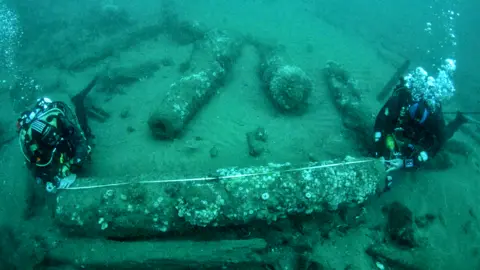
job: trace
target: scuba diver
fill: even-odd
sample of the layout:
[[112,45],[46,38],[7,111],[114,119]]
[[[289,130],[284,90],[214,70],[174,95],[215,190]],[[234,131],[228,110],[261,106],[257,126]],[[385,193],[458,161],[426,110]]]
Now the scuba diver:
[[32,109],[23,113],[17,122],[20,148],[25,158],[27,166],[33,174],[37,182],[46,185],[47,191],[52,192],[59,188],[63,189],[71,186],[77,178],[75,172],[79,170],[88,158],[91,150],[89,141],[93,136],[87,122],[86,113],[84,102],[85,98],[95,85],[97,78],[96,76],[88,85],[85,89],[71,99],[76,111],[74,113],[66,103],[59,101],[53,101],[47,98],[40,98]]
[[403,167],[408,168],[419,167],[423,162],[436,155],[446,141],[450,139],[459,128],[463,124],[468,122],[467,118],[461,113],[457,112],[456,118],[446,125],[441,106],[432,111],[425,100],[414,101],[409,91],[403,84],[403,78],[400,83],[396,88],[392,96],[381,109],[376,118],[374,130],[375,130],[375,145],[376,155],[383,157],[393,165],[389,170],[399,169]]
[[[431,77],[421,68],[417,68],[414,73],[402,78],[396,86],[392,95],[377,115],[374,127],[375,155],[384,160],[388,172],[400,169],[412,169],[419,168],[431,158],[435,156],[460,127],[470,120],[461,113],[457,112],[455,119],[446,124],[443,113],[441,101],[450,96],[454,91],[449,72],[441,72],[436,79]],[[446,71],[454,70],[454,63],[447,61]],[[391,185],[392,178],[388,175],[387,188]]]

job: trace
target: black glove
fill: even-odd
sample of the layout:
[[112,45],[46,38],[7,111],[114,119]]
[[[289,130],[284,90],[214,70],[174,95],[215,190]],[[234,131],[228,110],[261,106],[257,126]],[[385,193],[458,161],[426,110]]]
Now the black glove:
[[71,165],[81,166],[83,163],[84,159],[83,159],[79,157],[74,157],[70,162]]
[[91,151],[91,148],[88,144],[84,152],[83,148],[82,151],[78,151],[74,157],[70,160],[70,164],[74,166],[81,167],[88,157]]

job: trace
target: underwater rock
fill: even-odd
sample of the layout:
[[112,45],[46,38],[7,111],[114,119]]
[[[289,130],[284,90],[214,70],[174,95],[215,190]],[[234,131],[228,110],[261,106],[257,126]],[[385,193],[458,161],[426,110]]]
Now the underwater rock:
[[324,75],[333,101],[342,118],[343,125],[348,129],[352,131],[358,142],[362,144],[363,148],[368,150],[373,149],[372,128],[374,125],[374,120],[373,113],[367,109],[365,102],[361,97],[361,91],[356,86],[355,81],[344,67],[334,62],[328,62],[326,67],[324,70]]
[[367,254],[372,257],[374,261],[380,262],[384,262],[389,268],[384,269],[394,269],[415,270],[436,269],[434,268],[425,268],[416,265],[419,260],[415,260],[415,254],[411,252],[406,250],[402,250],[382,244],[374,244],[369,247],[366,251]]
[[255,131],[249,132],[246,135],[249,152],[250,156],[256,157],[262,154],[265,150],[265,146],[267,139],[267,134],[265,130],[265,129],[258,127]]
[[136,129],[134,127],[130,126],[127,127],[127,132],[130,133],[132,133],[136,131]]
[[175,65],[175,64],[174,60],[170,57],[166,57],[162,58],[160,62],[162,66],[167,67],[171,67]]
[[376,193],[386,176],[382,162],[377,160],[358,160],[348,157],[338,163],[331,161],[310,164],[323,168],[296,170],[291,164],[270,164],[266,166],[239,168],[227,168],[219,169],[208,178],[200,178],[201,181],[181,181],[165,182],[157,181],[165,175],[153,175],[118,178],[88,178],[76,182],[88,186],[117,183],[127,183],[110,190],[99,188],[71,190],[60,190],[57,196],[57,205],[55,219],[58,226],[68,234],[108,237],[129,237],[154,236],[173,231],[188,231],[195,227],[221,227],[246,224],[255,221],[270,223],[291,215],[311,214],[337,209],[340,205],[347,202],[352,205],[361,203]]
[[411,248],[417,246],[414,233],[414,218],[413,214],[410,209],[398,202],[394,202],[387,206],[386,208],[388,221],[387,224],[387,232],[391,239],[400,246]]
[[308,99],[313,89],[313,83],[309,76],[299,67],[290,63],[283,49],[274,49],[267,53],[261,51],[262,59],[262,63],[260,67],[260,76],[264,86],[265,90],[272,101],[281,112],[304,112],[308,105]]
[[131,113],[130,108],[128,107],[126,107],[122,109],[119,116],[120,116],[121,119],[125,119],[130,117]]
[[165,97],[158,97],[159,102],[151,114],[148,123],[154,137],[158,139],[172,139],[178,136],[189,122],[203,106],[207,104],[211,98],[223,84],[225,78],[229,72],[234,60],[239,56],[241,44],[237,39],[223,31],[213,30],[206,34],[204,39],[196,42],[190,61],[194,63],[195,68],[191,74],[182,77],[177,81],[171,85],[169,90]]
[[437,218],[438,217],[434,215],[429,213],[422,216],[416,217],[415,220],[415,224],[416,224],[418,228],[425,228],[432,224]]
[[218,148],[216,146],[212,146],[209,151],[209,154],[211,158],[216,158],[218,156],[219,152]]

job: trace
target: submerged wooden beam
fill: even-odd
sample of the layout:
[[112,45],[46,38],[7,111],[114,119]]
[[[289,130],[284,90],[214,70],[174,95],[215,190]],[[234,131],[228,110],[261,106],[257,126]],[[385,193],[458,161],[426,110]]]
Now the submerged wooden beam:
[[267,253],[267,242],[263,239],[235,240],[209,241],[202,242],[194,241],[152,241],[126,242],[106,241],[91,239],[72,239],[58,243],[60,244],[49,251],[46,257],[49,261],[59,265],[71,265],[88,269],[145,269],[146,266],[150,269],[184,269],[188,266],[193,267],[219,267],[227,265],[257,265],[262,263],[260,253]]

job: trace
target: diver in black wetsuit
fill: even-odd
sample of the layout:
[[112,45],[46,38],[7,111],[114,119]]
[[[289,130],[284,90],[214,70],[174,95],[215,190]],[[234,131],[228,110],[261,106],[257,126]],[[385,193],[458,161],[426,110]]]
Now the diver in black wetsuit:
[[71,99],[75,108],[75,114],[64,102],[58,101],[53,101],[47,98],[39,99],[33,109],[23,113],[18,120],[17,125],[19,136],[19,141],[22,152],[26,160],[27,166],[32,172],[37,182],[45,184],[48,191],[52,191],[58,188],[67,188],[75,181],[76,177],[75,172],[80,169],[90,153],[91,148],[89,144],[92,134],[88,126],[84,101],[87,94],[92,90],[98,78],[94,78],[85,89]]
[[402,78],[396,87],[393,94],[377,115],[374,128],[375,148],[376,157],[384,157],[389,172],[395,170],[405,168],[418,168],[430,158],[434,157],[448,140],[451,138],[461,125],[468,122],[467,118],[462,114],[458,112],[455,119],[446,125],[441,104],[436,104],[434,109],[424,100],[415,101],[412,96],[411,91],[405,86],[405,82]]

